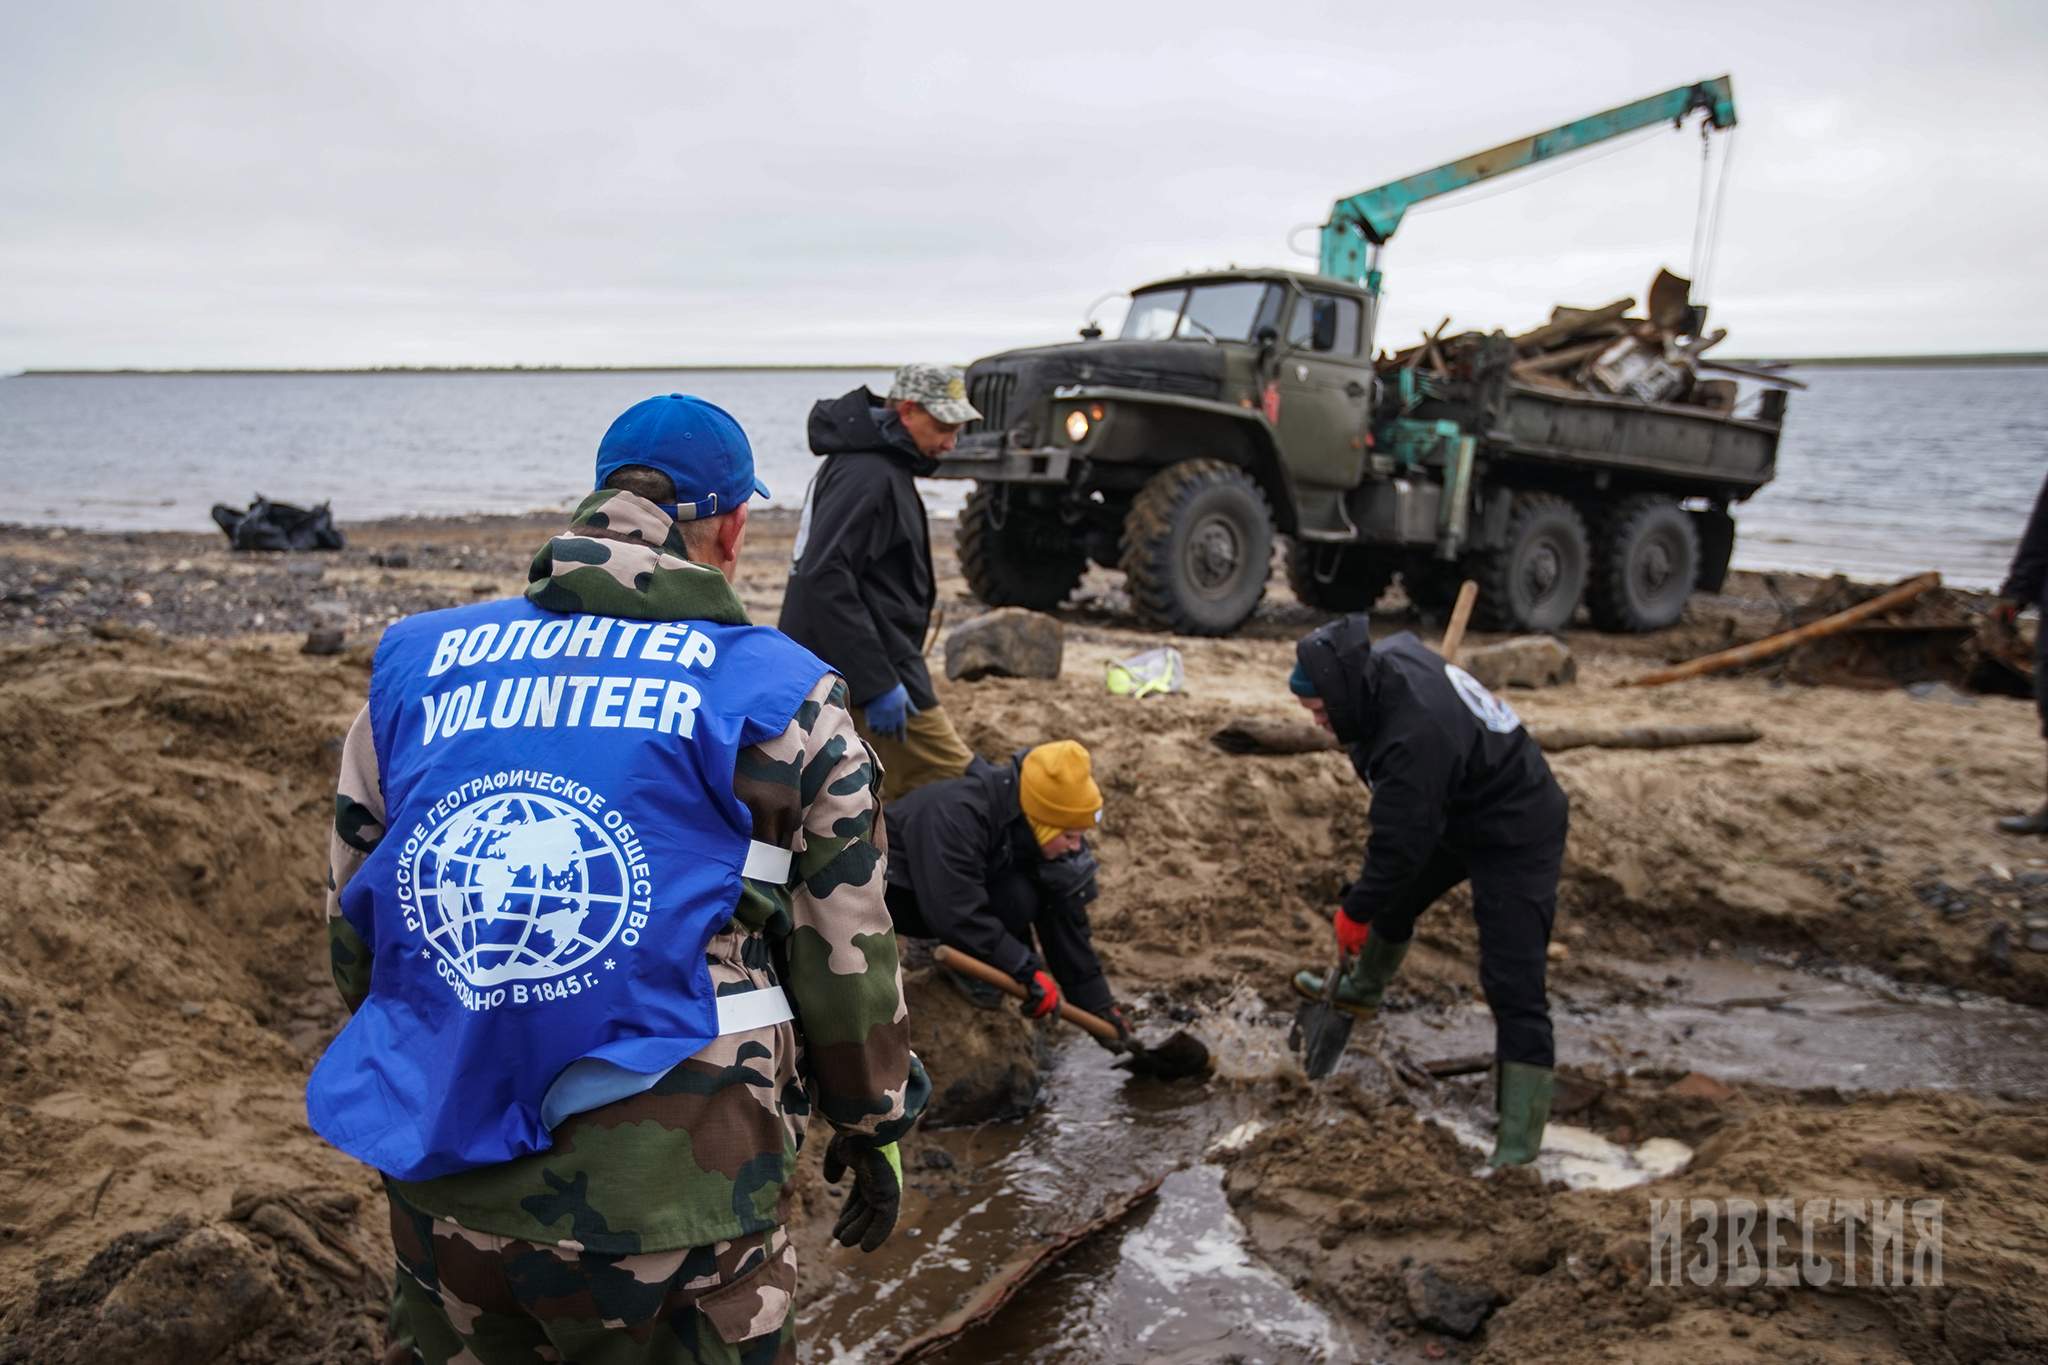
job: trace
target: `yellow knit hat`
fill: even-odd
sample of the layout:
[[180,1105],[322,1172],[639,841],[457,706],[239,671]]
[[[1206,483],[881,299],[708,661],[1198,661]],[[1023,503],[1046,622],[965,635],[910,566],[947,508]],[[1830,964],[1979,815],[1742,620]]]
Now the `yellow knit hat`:
[[1039,745],[1028,752],[1023,760],[1019,785],[1019,803],[1041,845],[1069,830],[1089,828],[1099,822],[1103,798],[1090,772],[1089,752],[1078,742],[1065,740]]

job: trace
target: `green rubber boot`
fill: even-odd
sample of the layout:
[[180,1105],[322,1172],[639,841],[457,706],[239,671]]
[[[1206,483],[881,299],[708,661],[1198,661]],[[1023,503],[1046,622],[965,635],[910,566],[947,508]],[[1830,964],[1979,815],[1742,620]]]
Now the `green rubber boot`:
[[[1410,942],[1392,943],[1374,936],[1368,938],[1366,945],[1346,975],[1338,982],[1333,1002],[1338,1008],[1359,1018],[1370,1019],[1376,1014],[1387,989],[1409,949]],[[1326,980],[1322,972],[1305,970],[1296,973],[1292,981],[1297,992],[1312,1000],[1321,1001]]]
[[1495,1079],[1498,1120],[1496,1145],[1488,1164],[1495,1167],[1526,1164],[1534,1160],[1540,1149],[1551,1106],[1554,1089],[1554,1074],[1551,1068],[1513,1062],[1499,1063]]

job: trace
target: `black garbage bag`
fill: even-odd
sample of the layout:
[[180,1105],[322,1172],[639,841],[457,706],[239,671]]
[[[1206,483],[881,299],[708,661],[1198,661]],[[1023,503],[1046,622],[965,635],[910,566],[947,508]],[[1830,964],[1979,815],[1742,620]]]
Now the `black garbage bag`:
[[212,506],[211,517],[228,537],[232,549],[239,551],[341,550],[346,543],[343,534],[335,525],[327,502],[308,509],[269,500],[258,494],[246,512],[222,503]]

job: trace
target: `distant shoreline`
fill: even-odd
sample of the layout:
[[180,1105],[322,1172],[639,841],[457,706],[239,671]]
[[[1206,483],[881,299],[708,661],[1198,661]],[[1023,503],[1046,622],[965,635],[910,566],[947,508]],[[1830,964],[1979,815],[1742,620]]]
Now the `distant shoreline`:
[[25,369],[12,377],[151,377],[409,375],[432,376],[479,374],[538,375],[564,374],[742,372],[885,371],[896,369],[893,363],[860,364],[823,363],[819,364],[694,364],[615,366],[397,366],[322,368],[207,368]]
[[1933,368],[1992,367],[2004,366],[2019,367],[2048,365],[2048,352],[1995,352],[1915,355],[1730,358],[1732,363],[1755,365],[1770,364],[1798,367],[1910,367]]
[[[892,363],[793,363],[785,364],[697,364],[605,366],[405,366],[276,368],[203,368],[25,369],[13,377],[168,377],[411,376],[695,373],[775,373],[824,371],[869,372],[894,370]],[[1797,357],[1774,356],[1729,358],[1733,364],[1823,368],[1907,368],[2028,367],[2048,366],[2048,351],[1943,354]]]

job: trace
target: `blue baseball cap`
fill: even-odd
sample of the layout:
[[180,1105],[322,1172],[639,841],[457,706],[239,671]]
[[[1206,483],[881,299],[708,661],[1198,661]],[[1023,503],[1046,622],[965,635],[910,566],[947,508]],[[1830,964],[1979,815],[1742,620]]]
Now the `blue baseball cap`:
[[597,451],[594,486],[601,487],[614,472],[628,465],[644,466],[665,473],[676,486],[677,498],[674,513],[677,520],[701,519],[729,512],[755,494],[767,497],[770,491],[756,476],[750,441],[736,420],[719,406],[698,397],[674,393],[642,400],[621,414],[606,431]]

